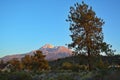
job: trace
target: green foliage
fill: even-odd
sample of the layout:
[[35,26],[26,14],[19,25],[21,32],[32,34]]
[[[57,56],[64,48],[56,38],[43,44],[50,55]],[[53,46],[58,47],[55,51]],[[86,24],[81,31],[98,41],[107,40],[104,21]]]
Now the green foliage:
[[120,70],[116,71],[112,70],[105,70],[95,71],[97,70],[93,71],[84,71],[76,72],[65,70],[63,71],[42,71],[41,73],[27,72],[22,72],[24,71],[20,72],[22,71],[16,72],[9,72],[11,73],[5,72],[1,72],[0,75],[0,80],[120,80],[119,74],[120,76]]
[[61,75],[57,76],[56,80],[75,80],[73,76],[67,75]]
[[15,58],[9,61],[10,66],[8,67],[12,70],[10,71],[19,71],[23,69],[23,65],[22,64],[20,60],[19,62],[19,60]]
[[32,80],[32,78],[30,74],[25,72],[14,72],[8,75],[8,80]]
[[24,55],[26,56],[21,59],[23,60],[21,60],[24,67],[24,69],[28,70],[28,71],[32,70],[32,59],[30,55]]
[[75,63],[72,67],[72,71],[79,72],[80,68],[80,65],[76,64]]
[[62,65],[62,68],[66,70],[71,70],[73,65],[72,64],[68,62],[64,62]]
[[29,56],[31,55],[24,55],[26,56],[22,58],[21,61],[17,59],[13,59],[9,61],[10,67],[8,67],[12,70],[10,71],[19,71],[24,70],[29,71],[33,71],[37,72],[35,71],[48,70],[49,68],[49,66],[47,60],[45,60],[45,56],[41,54],[43,53],[41,51],[37,51],[33,54],[35,55]]
[[70,22],[70,26],[69,30],[71,31],[71,35],[70,36],[72,39],[72,43],[67,45],[69,46],[68,47],[73,49],[75,54],[87,54],[88,56],[88,62],[90,71],[92,69],[92,65],[93,65],[91,61],[91,56],[97,56],[104,52],[105,53],[108,55],[111,55],[114,51],[110,48],[112,47],[111,45],[106,43],[107,42],[103,42],[103,36],[104,38],[102,31],[102,26],[103,26],[105,22],[104,23],[103,19],[97,17],[95,12],[92,9],[92,7],[90,7],[86,4],[83,1],[82,4],[80,4],[76,3],[74,7],[70,7],[70,11],[68,16],[68,20],[66,21]]
[[104,62],[106,61],[102,62],[104,61],[100,58],[97,62],[96,60],[95,67],[102,70],[103,69],[108,69],[109,65],[108,62]]
[[92,78],[92,80],[120,80],[120,76],[118,75],[120,75],[120,71],[106,70],[102,70],[100,71],[96,71],[96,72]]
[[8,74],[4,72],[0,72],[0,80],[8,80]]
[[0,80],[32,80],[32,76],[28,73],[24,72],[9,72],[11,73],[5,72],[1,72],[0,75]]
[[45,60],[45,56],[44,54],[43,56],[41,51],[36,51],[33,56],[27,55],[22,59],[22,62],[24,66],[25,71],[26,70],[31,71],[31,70],[36,72],[37,71],[45,70],[49,69],[49,66],[47,60]]
[[41,51],[35,51],[37,52],[33,55],[35,56],[32,56],[32,67],[34,71],[38,71],[50,69],[49,68],[48,62],[44,59],[45,57],[45,56],[44,54],[43,56]]
[[77,64],[73,64],[68,62],[64,62],[62,65],[62,69],[66,70],[70,70],[75,72],[79,72],[81,70],[87,70],[89,68],[85,65],[80,65],[76,63]]
[[92,7],[89,8],[88,5],[83,2],[81,3],[83,4],[75,4],[75,7],[70,7],[70,13],[68,17],[68,21],[70,22],[70,26],[69,30],[70,30],[72,34],[71,33],[72,43],[68,45],[68,47],[73,48],[75,51],[75,53],[82,54],[80,53],[94,54],[96,55],[100,53],[101,47],[102,42],[103,44],[103,38],[102,27],[101,27],[104,23],[104,21],[96,16],[96,14],[92,9]]
[[[79,65],[78,69],[76,69],[76,71],[83,70],[88,70],[89,69],[87,63],[88,65],[87,56],[85,55],[78,55],[74,56],[68,57],[65,58],[53,61],[49,61],[49,64],[51,68],[51,70],[61,70],[61,69],[65,70],[69,69],[67,70],[73,70],[74,71],[75,66],[78,65]],[[116,55],[118,56],[92,56],[92,65],[93,63],[92,67],[93,65],[93,70],[97,70],[108,69],[109,66],[113,64],[116,65],[120,65],[119,56],[120,58],[120,56]],[[72,67],[71,69],[69,68],[65,69],[63,66],[63,64],[65,64],[68,63],[69,65],[69,62]]]

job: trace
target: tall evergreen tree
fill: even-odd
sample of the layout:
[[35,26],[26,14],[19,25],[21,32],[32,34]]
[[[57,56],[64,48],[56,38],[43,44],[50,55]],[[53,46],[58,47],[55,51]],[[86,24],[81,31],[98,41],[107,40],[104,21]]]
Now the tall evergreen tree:
[[110,45],[103,41],[103,37],[102,26],[103,26],[105,22],[104,23],[103,19],[97,17],[95,12],[92,9],[92,7],[90,7],[86,4],[83,1],[82,4],[80,4],[76,3],[73,7],[70,7],[70,13],[69,13],[67,21],[70,22],[70,26],[69,30],[70,30],[72,34],[70,35],[72,39],[72,43],[67,45],[70,49],[71,47],[74,52],[74,53],[79,54],[84,54],[88,55],[89,70],[90,69],[91,71],[92,66],[90,58],[91,56],[95,56],[100,54],[101,53],[105,52],[106,54],[110,54],[114,51],[112,50],[111,49],[111,45]]

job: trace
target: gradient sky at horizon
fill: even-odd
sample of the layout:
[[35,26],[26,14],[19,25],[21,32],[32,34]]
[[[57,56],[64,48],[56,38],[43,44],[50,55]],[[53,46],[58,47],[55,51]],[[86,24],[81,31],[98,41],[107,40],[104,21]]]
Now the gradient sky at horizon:
[[[83,1],[81,0],[0,0],[0,57],[2,57],[6,55],[16,54],[25,53],[39,48],[45,44],[49,43],[58,46],[58,45],[62,46],[61,45],[65,46],[65,44],[67,44],[71,42],[71,38],[69,37],[70,33],[69,28],[69,23],[66,22],[65,19],[66,20],[69,13],[69,7],[75,5],[73,4],[77,2],[81,3]],[[116,54],[120,53],[120,36],[119,32],[120,28],[120,1],[118,0],[84,0],[84,2],[88,4],[90,7],[91,5],[94,11],[95,11],[97,16],[105,20],[105,25],[103,26],[103,30],[105,41],[113,46],[114,47],[112,48],[117,50]]]

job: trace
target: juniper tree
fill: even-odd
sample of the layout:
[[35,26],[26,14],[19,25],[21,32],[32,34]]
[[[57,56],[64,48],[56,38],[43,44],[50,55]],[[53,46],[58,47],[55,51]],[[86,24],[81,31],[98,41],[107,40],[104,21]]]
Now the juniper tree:
[[43,55],[42,51],[38,51],[40,50],[36,51],[32,57],[33,62],[32,65],[34,71],[48,70],[49,69],[49,65],[47,60],[45,60],[45,55]]
[[47,60],[45,60],[45,55],[44,55],[41,53],[43,52],[38,50],[34,52],[34,54],[30,56],[31,55],[26,55],[26,56],[22,58],[22,62],[24,66],[24,69],[31,71],[38,71],[45,70],[49,69],[49,65]]

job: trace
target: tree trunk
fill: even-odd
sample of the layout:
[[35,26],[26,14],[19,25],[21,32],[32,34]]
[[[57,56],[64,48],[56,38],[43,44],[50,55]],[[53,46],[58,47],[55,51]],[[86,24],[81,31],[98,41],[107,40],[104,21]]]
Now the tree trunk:
[[91,56],[89,48],[88,51],[88,67],[90,72],[92,69],[91,60]]

